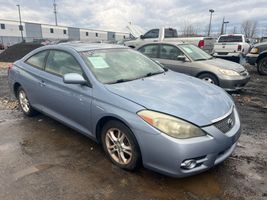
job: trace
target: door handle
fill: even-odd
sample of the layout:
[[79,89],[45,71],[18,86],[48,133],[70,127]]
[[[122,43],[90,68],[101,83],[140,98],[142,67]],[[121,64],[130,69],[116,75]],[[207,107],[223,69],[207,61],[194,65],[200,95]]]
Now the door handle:
[[45,82],[42,80],[43,81],[39,82],[40,86],[42,87],[46,86]]

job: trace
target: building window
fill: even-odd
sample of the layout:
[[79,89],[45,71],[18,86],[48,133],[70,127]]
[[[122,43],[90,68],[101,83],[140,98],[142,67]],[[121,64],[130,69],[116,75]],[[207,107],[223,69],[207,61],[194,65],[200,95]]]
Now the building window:
[[89,36],[89,34],[90,33],[86,32],[86,36]]
[[123,35],[123,39],[126,39],[126,37],[127,36]]
[[112,38],[115,38],[115,34],[114,35],[113,33]]
[[95,36],[98,37],[98,33],[95,33]]
[[1,24],[1,29],[5,29],[5,24]]
[[50,33],[54,33],[54,29],[52,28],[50,28]]
[[63,34],[67,34],[67,31],[65,30],[63,30]]

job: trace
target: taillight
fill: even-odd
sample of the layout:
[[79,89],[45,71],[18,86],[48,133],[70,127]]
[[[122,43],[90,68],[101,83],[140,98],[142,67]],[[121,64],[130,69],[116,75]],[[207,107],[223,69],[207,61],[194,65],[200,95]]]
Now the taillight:
[[198,44],[199,49],[200,48],[204,48],[204,44],[205,44],[204,40],[200,40]]
[[8,64],[8,75],[13,66],[13,63],[9,63],[11,64]]
[[237,51],[241,51],[242,47],[243,46],[239,44],[237,48]]

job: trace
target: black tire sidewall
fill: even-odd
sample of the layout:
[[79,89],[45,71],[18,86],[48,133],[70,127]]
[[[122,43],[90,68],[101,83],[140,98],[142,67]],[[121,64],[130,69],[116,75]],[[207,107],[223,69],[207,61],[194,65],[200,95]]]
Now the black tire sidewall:
[[[141,163],[141,155],[139,147],[137,141],[134,136],[131,130],[125,125],[122,122],[114,120],[110,120],[112,121],[108,121],[103,127],[101,133],[101,140],[103,148],[106,154],[112,162],[113,163],[117,166],[126,170],[133,171],[139,168]],[[112,128],[116,128],[122,131],[127,137],[129,141],[132,148],[132,160],[126,165],[122,165],[114,160],[113,159],[110,155],[107,149],[107,147],[105,141],[106,134],[109,129],[111,129]]]
[[262,63],[265,61],[267,61],[267,57],[265,57],[261,59],[258,63],[257,70],[258,68],[258,73],[261,75],[267,75],[267,73],[265,73],[262,69]]

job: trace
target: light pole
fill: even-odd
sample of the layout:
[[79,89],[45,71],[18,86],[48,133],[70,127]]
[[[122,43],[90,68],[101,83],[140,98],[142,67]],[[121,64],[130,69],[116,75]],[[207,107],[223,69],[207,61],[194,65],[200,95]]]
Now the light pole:
[[225,26],[225,35],[227,30],[227,25],[229,22],[230,21],[226,21],[224,22]]
[[212,15],[215,11],[212,9],[209,10],[210,14],[210,19],[208,32],[208,36],[210,36],[211,29],[211,25]]
[[23,34],[23,28],[21,20],[21,14],[20,9],[20,5],[19,4],[15,6],[19,7],[18,8],[19,17],[19,21],[20,25],[19,24],[19,29],[21,33],[22,43],[24,41]]
[[57,20],[57,7],[56,0],[54,0],[53,7],[54,5],[54,9],[55,21],[55,25],[57,26],[58,25]]

